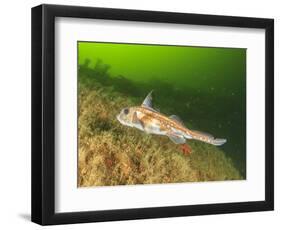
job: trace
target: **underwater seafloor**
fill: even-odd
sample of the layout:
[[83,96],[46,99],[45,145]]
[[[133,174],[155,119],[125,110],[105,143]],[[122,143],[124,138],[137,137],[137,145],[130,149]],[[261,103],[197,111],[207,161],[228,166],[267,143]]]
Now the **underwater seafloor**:
[[[240,148],[233,148],[239,144],[239,139],[232,143],[228,136],[221,136],[227,128],[225,125],[228,121],[219,112],[212,115],[211,121],[206,111],[214,108],[217,104],[212,104],[209,95],[191,88],[187,91],[172,87],[166,81],[153,80],[142,82],[135,82],[121,75],[117,76],[112,76],[109,65],[105,64],[99,59],[92,65],[90,59],[85,59],[83,63],[78,65],[78,145],[78,187],[100,186],[138,184],[151,184],[208,181],[237,180],[245,179],[245,162],[240,163],[245,159],[235,157],[240,151],[244,151],[245,147],[242,143]],[[149,135],[139,130],[121,125],[115,117],[122,108],[140,105],[145,97],[153,88],[154,92],[153,99],[155,109],[159,108],[163,114],[169,115],[175,114],[181,117],[188,128],[209,132],[216,137],[227,138],[226,146],[217,147],[203,142],[193,140],[187,141],[193,152],[188,155],[183,154],[179,147],[165,136]],[[230,98],[229,106],[234,105]],[[190,118],[186,120],[185,114]],[[220,110],[225,108],[217,108]]]

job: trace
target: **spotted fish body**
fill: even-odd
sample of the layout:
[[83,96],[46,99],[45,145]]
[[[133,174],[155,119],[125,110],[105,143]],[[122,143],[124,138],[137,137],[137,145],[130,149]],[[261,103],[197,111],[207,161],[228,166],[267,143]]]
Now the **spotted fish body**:
[[186,139],[193,139],[208,143],[214,145],[222,145],[227,141],[224,139],[215,139],[212,135],[205,133],[193,130],[188,129],[180,119],[175,115],[170,116],[168,117],[152,108],[152,92],[150,92],[143,102],[141,106],[132,107],[128,108],[124,108],[117,117],[120,123],[126,126],[134,127],[149,134],[164,135],[169,137],[174,143],[179,144],[184,144],[186,141]]

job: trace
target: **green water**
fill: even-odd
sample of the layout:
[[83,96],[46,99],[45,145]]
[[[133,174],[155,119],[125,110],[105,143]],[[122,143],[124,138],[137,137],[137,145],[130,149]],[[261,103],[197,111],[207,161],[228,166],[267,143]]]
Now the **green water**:
[[78,60],[79,70],[98,80],[105,85],[111,85],[116,90],[141,102],[150,90],[154,89],[154,105],[167,115],[175,114],[181,117],[185,124],[190,128],[210,133],[216,137],[227,138],[227,143],[220,147],[230,159],[245,178],[246,172],[246,49],[175,46],[107,43],[83,42],[78,42]]

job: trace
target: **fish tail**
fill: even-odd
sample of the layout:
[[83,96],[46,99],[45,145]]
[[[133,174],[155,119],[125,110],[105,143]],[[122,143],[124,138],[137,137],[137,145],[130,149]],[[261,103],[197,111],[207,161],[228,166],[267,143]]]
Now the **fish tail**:
[[193,139],[208,143],[213,145],[218,146],[223,145],[228,140],[221,138],[214,138],[212,135],[198,131],[193,130],[191,133],[191,135]]
[[222,145],[228,141],[225,139],[219,138],[215,138],[217,139],[213,139],[210,143],[213,145],[218,146]]

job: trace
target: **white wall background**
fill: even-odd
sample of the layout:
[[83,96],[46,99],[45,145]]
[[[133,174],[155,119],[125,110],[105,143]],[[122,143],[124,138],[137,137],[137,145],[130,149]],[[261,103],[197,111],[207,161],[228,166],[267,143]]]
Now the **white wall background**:
[[[30,22],[31,18],[30,13],[30,7],[43,3],[35,0],[23,1],[1,1],[0,26],[0,103],[1,108],[0,115],[0,180],[1,184],[0,197],[0,223],[1,229],[38,229],[39,226],[30,222],[30,171],[30,125],[31,121],[30,114],[31,107],[30,100],[30,43]],[[229,230],[236,229],[277,229],[277,225],[281,223],[281,168],[280,164],[281,158],[280,154],[281,150],[281,118],[281,113],[280,92],[281,81],[279,77],[280,71],[279,63],[281,50],[280,41],[280,5],[278,0],[249,1],[241,0],[230,1],[222,0],[198,0],[194,1],[180,0],[167,1],[161,0],[137,0],[133,1],[127,0],[96,0],[91,2],[84,0],[58,0],[56,1],[45,1],[44,3],[93,6],[103,7],[154,10],[196,13],[275,18],[275,128],[275,212],[268,212],[250,213],[174,218],[117,222],[69,225],[67,229],[91,229],[95,228],[104,229],[143,229],[148,228],[171,229],[175,228],[180,229],[225,229]],[[56,229],[62,229],[67,226],[55,226]]]

